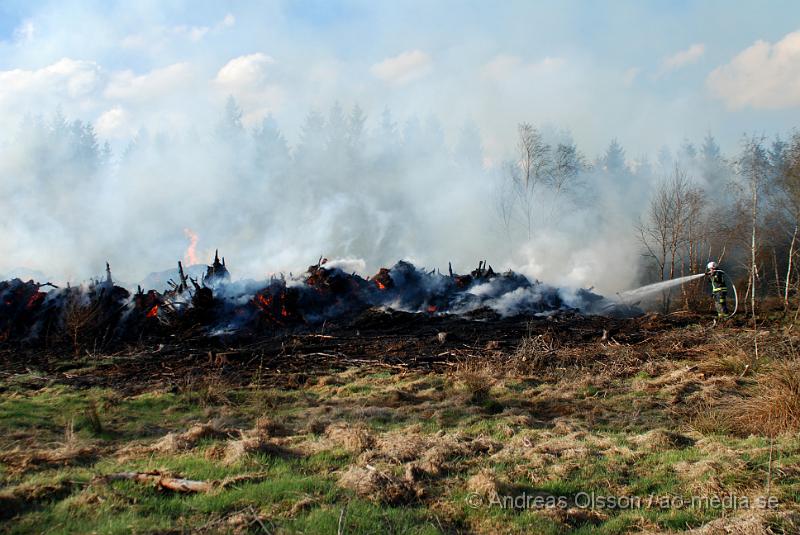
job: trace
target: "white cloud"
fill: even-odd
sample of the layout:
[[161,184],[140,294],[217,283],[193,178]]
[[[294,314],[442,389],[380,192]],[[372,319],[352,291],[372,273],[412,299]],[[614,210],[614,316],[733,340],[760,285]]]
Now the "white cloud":
[[121,107],[116,106],[101,114],[98,118],[95,124],[96,131],[101,137],[106,138],[123,139],[133,134],[134,130],[131,125],[131,119],[129,113]]
[[214,84],[219,91],[221,96],[233,95],[237,100],[243,111],[243,121],[246,125],[250,126],[256,123],[268,113],[273,113],[283,104],[285,91],[278,85],[270,82],[270,67],[276,62],[272,57],[263,53],[255,53],[234,58],[226,63],[218,72],[214,80]]
[[373,75],[389,83],[401,85],[422,77],[429,73],[432,69],[432,62],[430,56],[421,50],[414,50],[405,52],[372,65],[371,71]]
[[560,68],[564,63],[563,59],[555,57],[547,57],[535,62],[525,62],[520,57],[509,55],[501,54],[496,56],[481,67],[480,73],[481,77],[487,80],[498,81],[505,81],[518,76],[532,76],[548,74]]
[[702,43],[694,43],[689,48],[680,51],[664,59],[661,65],[660,74],[662,74],[679,69],[687,65],[697,62],[705,53],[705,45]]
[[145,101],[175,93],[183,89],[187,89],[194,81],[194,73],[188,63],[178,63],[162,68],[153,70],[145,74],[136,76],[130,69],[114,73],[104,93],[106,97],[110,99],[136,101]]
[[263,84],[266,79],[269,65],[274,64],[274,59],[266,54],[260,53],[249,54],[251,55],[240,56],[231,60],[219,70],[215,80],[216,83],[232,92],[253,88]]
[[775,44],[759,40],[733,58],[728,64],[720,66],[708,75],[707,84],[712,94],[721,99],[732,109],[740,109],[748,106],[757,109],[780,109],[800,106],[800,30],[788,34]]
[[211,29],[207,26],[190,26],[180,25],[173,28],[172,31],[178,36],[186,37],[193,42],[199,42]]
[[498,55],[484,65],[481,69],[481,74],[484,78],[497,80],[506,78],[515,72],[519,70],[523,60],[516,56],[502,55]]
[[230,13],[228,13],[218,25],[218,27],[223,28],[232,27],[236,24],[236,19],[234,15]]
[[136,33],[129,34],[121,39],[120,44],[123,48],[147,51],[154,54],[162,51],[169,50],[170,46],[183,40],[187,40],[193,43],[198,43],[208,36],[225,30],[232,27],[236,24],[236,17],[228,12],[225,17],[212,26],[192,26],[181,24],[173,26],[155,26]]
[[55,63],[40,69],[31,70],[17,69],[6,71],[0,71],[0,102],[12,102],[18,99],[29,99],[44,98],[51,96],[67,97],[73,99],[85,97],[94,91],[101,82],[101,70],[98,64],[91,61],[75,60],[68,58],[63,58]]

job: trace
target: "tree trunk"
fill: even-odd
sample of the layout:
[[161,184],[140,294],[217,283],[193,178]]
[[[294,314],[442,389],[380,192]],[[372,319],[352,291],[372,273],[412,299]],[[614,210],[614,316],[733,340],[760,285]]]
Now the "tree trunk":
[[792,270],[793,264],[794,248],[798,232],[798,226],[796,225],[793,233],[789,251],[788,256],[788,265],[784,291],[784,306],[785,310],[788,310],[789,303],[788,299],[790,284]]
[[756,176],[752,176],[752,224],[751,247],[750,286],[751,292],[750,296],[752,317],[755,329],[756,323],[755,295],[756,293],[756,239],[757,217],[757,206],[758,198],[757,193],[758,185]]
[[780,293],[780,283],[778,267],[777,263],[777,259],[776,250],[774,246],[772,247],[773,251],[773,264],[776,283],[776,291]]

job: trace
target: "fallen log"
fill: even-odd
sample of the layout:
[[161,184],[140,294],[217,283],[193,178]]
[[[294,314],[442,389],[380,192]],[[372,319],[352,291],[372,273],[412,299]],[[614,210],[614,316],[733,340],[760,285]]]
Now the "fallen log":
[[220,489],[238,483],[264,479],[268,476],[264,473],[250,474],[235,476],[221,480],[202,481],[168,476],[158,471],[148,472],[122,472],[94,477],[91,484],[106,484],[116,481],[133,481],[138,483],[152,485],[159,489],[168,490],[181,493],[202,493],[209,492],[214,489]]
[[171,490],[177,492],[187,493],[196,492],[208,492],[214,486],[210,482],[180,478],[169,477],[164,475],[157,471],[151,472],[123,472],[99,476],[93,479],[93,483],[109,483],[115,481],[129,480],[144,484],[153,484],[156,488]]

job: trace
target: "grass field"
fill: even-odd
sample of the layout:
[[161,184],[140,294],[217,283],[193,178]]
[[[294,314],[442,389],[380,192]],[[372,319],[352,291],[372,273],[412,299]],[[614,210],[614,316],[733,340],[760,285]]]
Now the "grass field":
[[[464,360],[441,372],[358,367],[331,374],[308,374],[300,385],[231,384],[214,373],[192,384],[127,394],[111,387],[76,389],[37,372],[2,375],[0,395],[0,531],[10,533],[596,533],[661,533],[695,529],[701,533],[800,533],[800,373],[792,330],[780,325],[759,333],[740,328],[716,329],[690,324],[633,347],[604,340],[579,348],[543,347],[542,340],[526,339],[518,350],[491,360]],[[205,483],[202,492],[180,492],[166,488],[167,478],[185,478]],[[113,362],[113,357],[97,358],[78,373]],[[753,359],[753,337],[760,339],[759,359]],[[139,481],[120,477],[119,473],[138,472]]]

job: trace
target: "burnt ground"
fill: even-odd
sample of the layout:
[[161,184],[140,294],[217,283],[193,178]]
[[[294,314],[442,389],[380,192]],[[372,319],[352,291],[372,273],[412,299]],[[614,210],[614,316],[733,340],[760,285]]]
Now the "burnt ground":
[[302,330],[286,331],[258,338],[230,338],[183,334],[99,354],[86,350],[81,355],[70,357],[70,348],[49,349],[17,347],[0,348],[0,369],[5,374],[24,373],[34,367],[54,381],[79,388],[112,387],[129,394],[179,384],[211,372],[219,374],[232,384],[250,384],[256,376],[264,384],[299,384],[314,376],[361,365],[391,369],[443,371],[467,362],[483,359],[491,360],[514,351],[525,337],[535,337],[552,342],[551,353],[563,348],[588,349],[580,365],[586,367],[603,360],[603,353],[591,351],[602,342],[620,345],[638,345],[659,333],[701,321],[701,316],[686,314],[668,316],[652,315],[629,319],[617,319],[563,312],[544,317],[500,318],[493,314],[484,319],[450,315],[418,314],[375,309],[368,311],[346,325],[327,324],[313,331]]
[[[753,328],[744,318],[714,327],[710,316],[682,313],[615,319],[561,312],[545,317],[502,319],[490,314],[470,317],[371,310],[348,323],[296,328],[250,338],[204,337],[191,328],[112,351],[61,348],[1,347],[0,361],[0,533],[505,533],[578,534],[676,533],[798,533],[800,523],[800,338],[790,317],[776,317]],[[633,499],[634,507],[587,507],[580,498],[587,495]],[[775,499],[770,507],[708,505],[727,496],[750,500]],[[702,501],[682,506],[657,504],[675,497]],[[526,505],[532,497],[554,505]],[[182,477],[196,490],[180,490]]]

